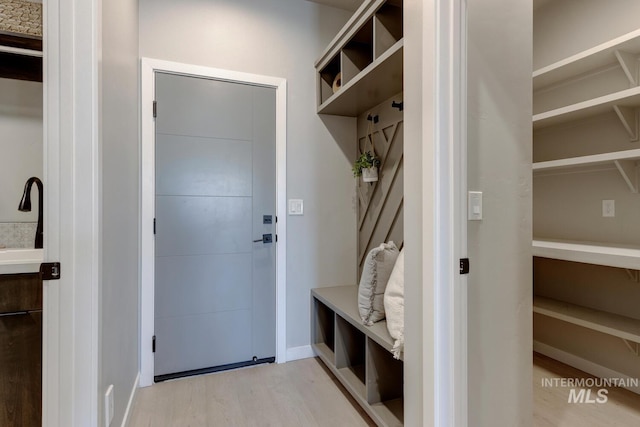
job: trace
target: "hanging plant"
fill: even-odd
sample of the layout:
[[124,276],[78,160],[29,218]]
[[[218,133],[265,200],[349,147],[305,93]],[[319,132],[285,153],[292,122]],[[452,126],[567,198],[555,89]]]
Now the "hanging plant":
[[355,162],[352,169],[354,177],[358,177],[362,176],[364,182],[373,182],[378,180],[378,168],[381,164],[380,159],[371,153],[371,150],[361,154]]
[[362,153],[355,161],[352,170],[355,178],[356,177],[362,176],[364,182],[373,182],[378,181],[378,169],[381,164],[380,159],[375,154],[373,135],[374,131],[373,128],[374,120],[377,121],[377,116],[373,117],[369,114],[367,119],[369,122],[367,129],[367,138],[371,145],[371,150]]

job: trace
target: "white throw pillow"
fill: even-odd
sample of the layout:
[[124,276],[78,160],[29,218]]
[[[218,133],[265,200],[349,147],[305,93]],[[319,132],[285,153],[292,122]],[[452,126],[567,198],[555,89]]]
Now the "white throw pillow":
[[396,246],[392,241],[388,243],[384,243],[370,251],[367,256],[364,263],[362,275],[360,280],[358,297],[359,313],[365,325],[369,326],[385,318],[383,299],[386,285],[394,265],[399,252]]
[[395,341],[393,349],[393,354],[396,359],[399,359],[404,347],[404,247],[398,256],[385,290],[384,299],[384,306],[386,314],[386,321],[388,330],[391,336]]

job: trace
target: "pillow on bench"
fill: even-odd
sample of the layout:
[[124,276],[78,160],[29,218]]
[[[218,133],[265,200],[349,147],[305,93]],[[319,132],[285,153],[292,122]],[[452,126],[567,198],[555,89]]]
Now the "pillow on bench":
[[399,359],[404,347],[404,247],[398,256],[385,290],[384,299],[384,305],[386,316],[387,327],[390,335],[395,341],[392,351],[395,359]]
[[359,286],[358,298],[359,314],[365,325],[370,326],[374,323],[385,318],[384,305],[384,294],[386,286],[399,253],[398,249],[392,241],[388,243],[384,243],[370,251],[365,260],[362,274]]

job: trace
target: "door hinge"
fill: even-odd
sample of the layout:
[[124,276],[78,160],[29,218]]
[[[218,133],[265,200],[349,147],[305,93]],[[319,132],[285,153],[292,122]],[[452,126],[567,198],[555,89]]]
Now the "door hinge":
[[152,352],[155,353],[156,351],[156,338],[155,334],[152,338]]
[[154,100],[153,103],[153,118],[156,118],[157,116],[157,101]]
[[153,234],[156,235],[156,218],[154,218],[153,221]]
[[275,242],[278,242],[278,236],[276,233],[275,238]]
[[461,259],[460,260],[460,268],[459,273],[462,274],[469,274],[470,266],[469,259],[467,258],[463,258]]
[[39,270],[42,280],[59,280],[61,275],[61,266],[59,262],[55,262],[51,263],[42,263]]

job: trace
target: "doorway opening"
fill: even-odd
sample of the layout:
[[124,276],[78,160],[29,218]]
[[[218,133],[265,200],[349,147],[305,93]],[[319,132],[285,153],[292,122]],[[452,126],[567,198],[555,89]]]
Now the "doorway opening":
[[156,320],[156,287],[157,283],[155,262],[156,248],[153,223],[156,216],[156,138],[154,118],[154,102],[157,91],[156,78],[159,74],[169,77],[190,77],[222,83],[237,83],[247,87],[270,88],[275,90],[275,210],[274,214],[277,219],[271,226],[276,237],[278,247],[275,262],[275,362],[286,362],[286,171],[286,79],[277,78],[158,60],[142,58],[141,85],[142,162],[141,217],[141,251],[140,255],[141,267],[141,353],[141,369],[140,386],[150,386],[154,381],[157,360],[154,354],[154,336],[158,327]]

